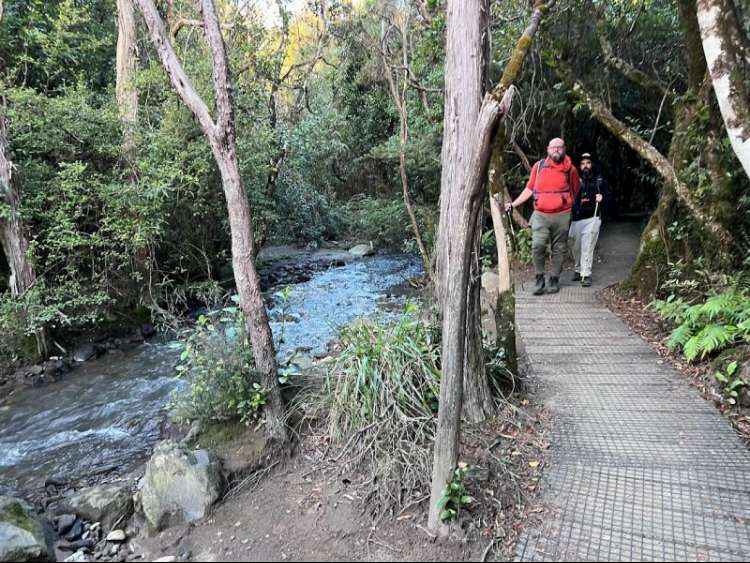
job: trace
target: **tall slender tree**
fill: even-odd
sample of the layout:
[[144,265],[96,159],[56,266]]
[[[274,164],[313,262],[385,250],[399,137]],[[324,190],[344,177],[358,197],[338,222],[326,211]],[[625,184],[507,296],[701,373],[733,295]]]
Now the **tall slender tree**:
[[133,0],[117,0],[118,30],[118,35],[116,57],[116,92],[123,128],[123,155],[132,163],[135,159],[135,143],[134,134],[137,121],[138,105],[138,97],[135,80],[137,61],[135,14]]
[[[451,215],[440,223],[452,225],[450,235],[446,237],[443,260],[448,269],[444,274],[444,295],[442,301],[442,374],[437,430],[435,442],[430,507],[428,526],[434,530],[439,529],[440,513],[438,506],[442,490],[450,479],[457,462],[464,379],[467,303],[474,242],[483,200],[495,135],[500,121],[507,112],[514,90],[513,84],[518,77],[543,16],[556,0],[536,0],[530,21],[514,48],[499,84],[484,96],[478,116],[469,132],[469,150],[459,158],[457,147],[443,147],[443,166],[461,168],[460,183],[450,189],[455,190],[454,200],[446,211],[441,206],[441,214],[446,212]],[[462,50],[476,53],[481,37],[472,45],[465,38],[466,31],[470,28],[469,20],[483,18],[479,3],[448,0],[448,50],[446,58],[446,84],[454,80],[460,89],[462,73],[472,75],[473,70],[460,64],[466,59],[458,54]],[[448,120],[454,120],[453,128],[459,111],[455,106],[459,101],[446,95],[446,129]],[[443,142],[455,142],[451,136]],[[462,35],[463,41],[456,40]]]
[[[409,51],[411,21],[411,15],[408,7],[400,12],[395,10],[389,14],[384,14],[383,28],[380,40],[380,50],[383,66],[391,97],[399,112],[399,169],[404,202],[425,270],[429,277],[431,282],[435,282],[429,255],[422,238],[409,192],[409,183],[406,166],[406,156],[409,137],[409,113],[407,99],[412,71],[410,66]],[[400,54],[399,61],[394,64],[389,58],[388,39],[392,31],[397,31],[400,48]]]
[[153,0],[137,0],[150,36],[164,68],[183,103],[190,109],[199,123],[208,141],[221,176],[228,212],[231,234],[234,275],[241,306],[245,316],[257,368],[269,393],[265,409],[266,425],[270,437],[279,445],[287,443],[288,435],[284,420],[274,347],[267,314],[254,261],[256,253],[251,211],[239,167],[231,86],[227,54],[216,9],[213,0],[201,0],[199,4],[212,59],[216,115],[215,119],[189,79],[170,41],[169,34]]
[[[0,91],[0,242],[11,272],[9,286],[12,296],[21,297],[36,284],[36,276],[29,255],[29,244],[20,210],[20,195],[15,181],[14,166],[11,157],[7,126],[7,107],[5,94]],[[48,344],[45,330],[41,329],[36,331],[37,351],[42,357],[48,353]],[[3,2],[0,0],[0,23],[3,15]]]

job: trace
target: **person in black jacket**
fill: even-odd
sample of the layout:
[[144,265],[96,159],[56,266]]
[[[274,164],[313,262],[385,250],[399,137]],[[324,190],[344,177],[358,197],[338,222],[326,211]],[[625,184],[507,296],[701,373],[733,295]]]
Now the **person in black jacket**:
[[569,235],[575,260],[575,270],[573,281],[581,281],[582,287],[590,287],[594,253],[601,225],[602,207],[609,195],[607,182],[601,174],[594,171],[591,153],[583,153],[579,164],[581,187],[572,211],[572,220]]

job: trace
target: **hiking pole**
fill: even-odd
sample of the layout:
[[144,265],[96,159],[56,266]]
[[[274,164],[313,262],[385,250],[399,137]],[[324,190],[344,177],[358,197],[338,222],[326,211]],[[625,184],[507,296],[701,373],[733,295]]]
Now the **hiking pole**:
[[512,210],[507,210],[506,208],[506,213],[511,234],[512,245],[514,249],[518,248],[512,215]]
[[[505,212],[507,217],[507,218],[511,235],[511,246],[514,253],[519,251],[519,246],[515,231],[512,214],[512,207],[509,211],[507,208]],[[523,280],[521,277],[521,290],[524,291],[525,290]]]

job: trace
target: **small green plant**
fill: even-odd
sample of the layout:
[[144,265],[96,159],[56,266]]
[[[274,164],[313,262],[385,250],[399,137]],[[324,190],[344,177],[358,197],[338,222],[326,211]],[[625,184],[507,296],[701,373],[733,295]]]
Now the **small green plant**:
[[729,403],[733,405],[736,404],[739,393],[740,390],[748,384],[740,377],[738,370],[738,361],[732,361],[727,367],[725,372],[719,371],[715,372],[715,379],[723,385],[725,395]]
[[280,309],[281,329],[275,343],[277,348],[284,342],[285,333],[288,314],[290,307],[290,300],[292,292],[291,286],[286,286],[274,294],[279,300]]
[[658,314],[674,323],[675,327],[668,341],[669,349],[682,349],[686,359],[691,362],[697,359],[701,359],[734,345],[743,340],[750,342],[750,297],[743,293],[733,289],[713,296],[701,303],[691,304],[680,298],[673,295],[665,300],[657,300],[651,305]]
[[532,232],[531,228],[526,228],[522,229],[515,230],[515,239],[513,255],[516,260],[522,264],[531,264],[533,256],[532,249]]
[[464,463],[459,463],[459,466],[455,469],[453,478],[448,482],[446,486],[441,492],[441,497],[438,503],[438,507],[441,511],[440,518],[443,523],[457,520],[461,507],[471,504],[474,500],[472,496],[466,495],[465,480],[470,470],[470,466]]
[[302,374],[298,366],[294,362],[294,355],[284,364],[279,366],[278,371],[278,380],[281,385],[286,385],[294,377],[300,376]]
[[176,393],[167,405],[167,410],[175,421],[185,423],[195,421],[222,421],[237,419],[247,424],[257,420],[267,399],[268,389],[262,386],[254,365],[252,350],[246,331],[246,324],[241,311],[236,305],[239,300],[234,296],[234,306],[228,306],[214,313],[199,317],[195,327],[184,340],[184,349],[176,368],[178,375],[187,381],[187,386]]

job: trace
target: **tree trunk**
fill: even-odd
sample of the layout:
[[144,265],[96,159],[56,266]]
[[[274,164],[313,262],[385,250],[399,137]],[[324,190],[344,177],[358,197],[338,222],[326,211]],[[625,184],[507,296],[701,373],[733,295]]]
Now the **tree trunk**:
[[[18,191],[13,178],[13,164],[11,160],[5,113],[5,99],[0,96],[0,242],[11,272],[9,286],[12,296],[22,297],[36,283],[36,276],[28,254],[29,245],[19,211],[20,201]],[[49,348],[45,329],[36,331],[37,352],[41,358],[48,355]]]
[[[36,276],[28,254],[28,242],[19,210],[20,202],[19,194],[13,178],[13,165],[10,153],[10,145],[7,132],[6,111],[6,102],[4,96],[0,95],[0,242],[11,272],[10,280],[8,284],[12,295],[18,297],[23,296],[36,283]],[[42,328],[35,333],[38,353],[40,357],[46,357],[49,352],[49,348],[46,330]],[[3,0],[0,0],[0,23],[3,15]]]
[[750,177],[750,51],[747,46],[748,41],[732,0],[697,0],[697,17],[700,27],[704,52],[719,106],[731,144],[748,177]]
[[[486,51],[489,8],[487,0],[471,0],[458,4],[450,4],[448,8],[448,32],[446,52],[445,109],[440,203],[441,207],[436,246],[436,294],[441,314],[444,309],[445,292],[448,285],[448,241],[455,227],[454,210],[461,205],[461,191],[466,179],[467,163],[470,158],[475,123],[481,104],[488,57]],[[467,326],[463,333],[467,339],[464,349],[466,363],[462,384],[464,388],[463,416],[470,422],[480,422],[495,412],[485,368],[481,329],[480,290],[481,273],[479,263],[481,225],[477,223],[472,237],[475,261],[471,262],[470,289],[464,306],[468,307],[466,318]]]
[[118,20],[118,36],[116,58],[116,92],[121,119],[123,123],[123,154],[128,162],[132,166],[135,160],[135,144],[134,133],[137,122],[138,100],[137,90],[135,86],[135,77],[137,60],[136,45],[136,30],[133,0],[117,0]]
[[[137,57],[135,11],[133,0],[117,0],[118,26],[118,36],[116,56],[116,94],[123,131],[122,157],[129,171],[128,179],[133,195],[137,193],[137,175],[136,171],[137,147],[135,136],[137,124],[138,104],[138,94],[135,82],[137,66]],[[150,295],[151,279],[151,261],[150,252],[146,241],[142,241],[135,248],[133,260],[136,274],[134,293],[138,295],[141,303],[145,303]],[[134,220],[137,225],[139,219],[134,212]]]
[[483,42],[482,10],[485,6],[484,0],[468,0],[464,2],[450,2],[447,7],[447,28],[444,125],[441,161],[442,165],[440,201],[440,215],[436,245],[436,271],[437,283],[436,292],[438,303],[442,303],[447,290],[448,248],[453,222],[453,210],[460,202],[460,189],[464,184],[468,162],[471,156],[472,137],[474,133],[474,127],[481,105],[485,70]]
[[199,122],[208,140],[221,175],[229,216],[234,274],[241,307],[245,315],[257,369],[269,394],[265,408],[266,428],[272,440],[281,446],[288,441],[271,332],[254,262],[255,252],[254,232],[250,208],[240,172],[237,151],[232,98],[226,50],[213,0],[200,0],[206,35],[212,55],[214,88],[217,111],[216,124],[212,119],[205,103],[200,97],[187,76],[170,42],[165,26],[152,0],[137,0],[146,24],[161,61],[177,93]]
[[425,271],[434,286],[435,280],[429,255],[423,242],[409,192],[409,186],[406,168],[406,151],[409,135],[409,128],[407,102],[407,94],[409,83],[409,71],[407,22],[402,22],[400,27],[401,37],[402,64],[404,74],[402,87],[399,88],[393,76],[393,70],[388,60],[386,45],[387,35],[381,36],[381,57],[392,98],[399,112],[400,135],[399,140],[399,168],[404,202],[412,227],[417,245],[424,264]]
[[511,199],[507,196],[508,190],[503,176],[504,172],[504,165],[502,148],[505,143],[506,135],[497,135],[497,137],[491,159],[488,177],[488,188],[491,213],[495,235],[498,257],[498,293],[495,297],[494,320],[497,331],[496,347],[503,351],[507,366],[511,376],[515,376],[518,372],[515,323],[515,298],[510,263],[508,227],[507,223],[508,219],[502,210]]
[[[451,179],[459,174],[464,180],[455,187],[454,202],[444,210],[441,203],[441,213],[450,212],[450,216],[440,221],[452,227],[450,235],[445,237],[442,262],[445,268],[438,279],[443,283],[442,358],[442,373],[437,431],[436,431],[428,527],[436,531],[440,524],[440,510],[438,506],[442,490],[449,481],[457,462],[465,360],[467,301],[474,237],[478,225],[494,136],[499,121],[512,101],[513,83],[519,74],[543,15],[554,4],[554,0],[536,0],[530,22],[514,49],[500,82],[493,91],[485,96],[470,137],[469,158],[461,158],[457,147],[446,147],[445,142],[455,142],[455,137],[444,138],[443,159],[444,171],[452,171]],[[459,52],[466,47],[466,35],[468,19],[481,17],[478,5],[460,0],[448,0],[448,50],[446,56],[446,84],[451,83],[460,88],[462,72],[473,73]],[[452,99],[460,91],[456,89],[446,95],[446,130],[455,130],[458,98]],[[481,43],[481,36],[476,44],[468,44],[468,51],[475,51]],[[474,10],[465,9],[470,3]]]

